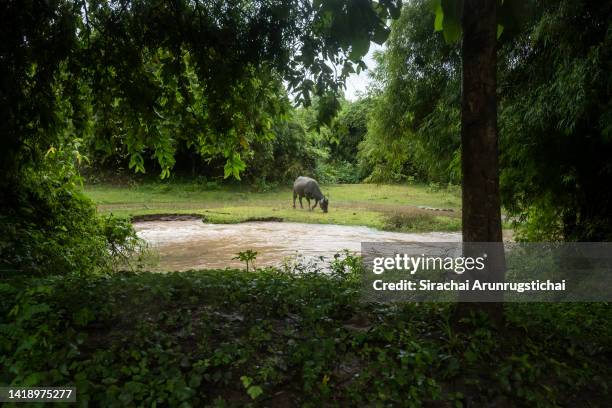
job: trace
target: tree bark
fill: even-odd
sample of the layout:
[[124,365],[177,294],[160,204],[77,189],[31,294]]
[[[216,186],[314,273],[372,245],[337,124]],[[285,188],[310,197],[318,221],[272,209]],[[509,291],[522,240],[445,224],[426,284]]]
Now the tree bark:
[[[462,44],[462,83],[461,126],[462,170],[463,175],[462,198],[462,228],[465,253],[469,254],[482,248],[468,243],[502,242],[501,213],[499,186],[496,82],[497,60],[496,52],[497,44],[497,0],[464,0],[462,20],[463,39]],[[505,269],[504,253],[501,244],[490,246],[485,270],[476,276],[472,275],[466,278],[493,281],[503,280]],[[457,310],[458,318],[464,317],[475,311],[484,311],[498,324],[503,317],[502,303],[488,297],[487,303],[459,303]]]

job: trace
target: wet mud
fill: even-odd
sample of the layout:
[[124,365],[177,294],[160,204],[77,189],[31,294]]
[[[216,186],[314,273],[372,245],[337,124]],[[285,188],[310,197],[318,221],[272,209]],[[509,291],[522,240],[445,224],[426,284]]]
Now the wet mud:
[[358,253],[362,242],[456,242],[461,240],[461,233],[434,232],[424,233],[404,233],[380,231],[369,227],[322,224],[316,224],[281,222],[248,222],[236,224],[210,224],[198,219],[171,219],[167,220],[144,221],[134,222],[134,226],[139,236],[148,242],[150,246],[159,257],[159,265],[155,268],[163,271],[234,267],[244,267],[244,263],[234,259],[238,252],[250,249],[258,252],[256,262],[256,267],[281,265],[298,257],[303,261],[318,260],[321,256],[331,260],[334,254],[346,249],[352,252]]

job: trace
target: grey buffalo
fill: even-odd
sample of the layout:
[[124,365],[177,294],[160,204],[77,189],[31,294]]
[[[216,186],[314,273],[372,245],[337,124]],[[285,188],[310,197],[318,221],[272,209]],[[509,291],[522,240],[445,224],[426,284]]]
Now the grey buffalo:
[[[328,213],[328,199],[323,195],[317,182],[317,181],[311,178],[300,176],[295,181],[293,187],[293,208],[295,208],[296,199],[299,195],[300,207],[303,208],[302,202],[302,198],[306,197],[309,209],[312,210],[319,204],[324,213]],[[314,205],[310,208],[310,200],[315,199]]]

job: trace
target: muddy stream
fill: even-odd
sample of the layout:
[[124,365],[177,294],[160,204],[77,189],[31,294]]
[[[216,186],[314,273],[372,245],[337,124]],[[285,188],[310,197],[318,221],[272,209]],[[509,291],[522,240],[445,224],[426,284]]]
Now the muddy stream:
[[211,268],[244,267],[242,262],[232,259],[238,252],[250,249],[258,252],[256,262],[257,267],[276,265],[299,258],[303,261],[316,261],[322,256],[329,259],[336,253],[346,249],[353,252],[359,253],[361,242],[451,242],[460,241],[460,233],[431,232],[427,233],[403,233],[380,231],[368,227],[321,224],[314,224],[283,222],[250,222],[235,224],[213,224],[205,223],[200,220],[136,221],[134,226],[139,236],[145,240],[159,257],[159,263],[154,269],[167,271]]

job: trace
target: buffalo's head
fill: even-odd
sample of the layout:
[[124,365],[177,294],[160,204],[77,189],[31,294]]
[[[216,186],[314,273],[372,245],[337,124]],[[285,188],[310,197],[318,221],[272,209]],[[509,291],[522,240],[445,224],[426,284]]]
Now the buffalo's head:
[[327,213],[328,211],[328,206],[329,202],[328,198],[324,197],[321,201],[320,199],[320,206],[324,213]]

